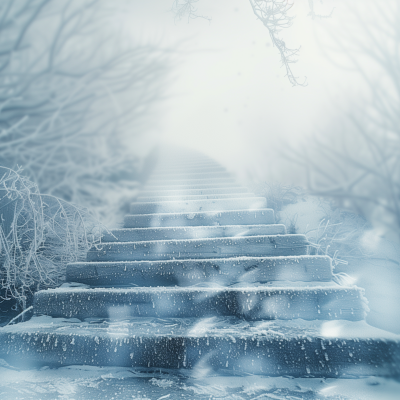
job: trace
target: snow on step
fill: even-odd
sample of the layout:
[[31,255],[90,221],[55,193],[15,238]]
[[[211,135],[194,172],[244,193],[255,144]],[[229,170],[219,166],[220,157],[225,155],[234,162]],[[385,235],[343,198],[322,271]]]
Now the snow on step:
[[102,242],[127,242],[140,241],[159,240],[182,239],[214,238],[219,237],[255,236],[264,235],[278,235],[286,234],[286,227],[282,224],[272,224],[270,225],[243,225],[205,226],[183,227],[168,227],[146,228],[136,228],[116,229],[109,232],[111,233],[104,233],[102,237]]
[[237,185],[236,179],[231,178],[217,178],[195,179],[188,178],[180,179],[168,179],[150,180],[146,182],[146,187],[168,186],[172,186],[193,185],[193,186],[200,185],[228,185],[233,186]]
[[267,202],[265,198],[261,197],[246,197],[244,198],[212,199],[208,200],[197,200],[175,201],[171,201],[155,202],[151,203],[147,202],[136,202],[131,204],[130,209],[131,214],[144,214],[165,213],[188,212],[213,211],[222,211],[247,209],[250,210],[262,209],[267,207]]
[[150,179],[146,182],[146,186],[150,186],[181,185],[186,185],[191,184],[195,185],[200,184],[227,184],[227,183],[231,184],[235,184],[236,180],[231,177],[231,175],[226,176],[218,177],[194,178],[189,177],[187,178],[175,178],[171,177],[167,178],[160,178],[156,179],[154,178]]
[[267,283],[279,285],[273,281],[298,281],[303,282],[332,281],[332,271],[331,258],[326,256],[290,256],[288,257],[241,257],[195,260],[188,259],[180,260],[150,261],[106,262],[88,262],[72,263],[67,265],[66,278],[67,282],[76,282],[94,286],[183,286],[203,284],[221,285],[225,286],[240,283]]
[[220,194],[198,195],[192,195],[170,196],[138,196],[137,199],[138,202],[150,202],[171,201],[197,200],[214,199],[237,198],[252,197],[252,198],[257,197],[252,193],[232,193],[230,194]]
[[235,181],[227,181],[225,182],[219,182],[215,183],[211,182],[201,183],[192,183],[188,182],[187,184],[168,184],[150,185],[146,185],[145,191],[153,191],[176,190],[182,190],[205,189],[210,189],[214,188],[215,189],[235,187],[236,183]]
[[296,235],[270,235],[228,238],[215,238],[175,240],[161,240],[149,241],[104,243],[96,247],[90,249],[87,254],[87,261],[121,261],[160,260],[194,258],[201,259],[240,256],[275,256],[306,255],[308,243],[304,235],[294,234]]
[[187,189],[179,190],[181,189],[173,190],[144,190],[140,192],[140,196],[169,196],[192,195],[207,195],[214,194],[212,195],[224,194],[248,193],[248,189],[241,187],[235,186],[224,188],[219,187],[219,188],[194,189],[190,189],[186,190]]
[[199,170],[197,171],[181,171],[173,173],[174,172],[169,172],[161,171],[157,173],[153,173],[148,181],[157,180],[161,180],[165,179],[169,180],[190,179],[200,179],[227,178],[232,178],[232,175],[222,168],[215,168],[213,169],[207,169],[204,171]]
[[34,294],[34,315],[47,315],[55,317],[86,319],[90,317],[105,318],[113,318],[113,314],[121,313],[121,318],[140,317],[181,318],[187,317],[198,318],[217,316],[234,316],[250,320],[267,319],[292,319],[299,318],[307,320],[323,319],[328,320],[338,319],[361,320],[365,318],[367,307],[362,289],[354,287],[331,286],[327,285],[304,287],[292,286],[294,287],[265,287],[267,286],[233,288],[229,287],[219,288],[171,287],[107,288],[83,289],[79,288],[62,288],[39,291]]
[[220,164],[213,162],[202,162],[194,161],[189,163],[189,162],[182,164],[177,163],[175,164],[166,164],[158,167],[153,170],[153,174],[156,175],[160,173],[166,173],[170,174],[177,173],[188,172],[215,171],[219,169],[220,171],[223,169]]
[[124,223],[125,228],[165,227],[166,227],[219,225],[243,225],[266,224],[273,224],[275,220],[273,209],[262,209],[260,210],[237,210],[233,211],[209,212],[183,213],[164,213],[152,214],[130,215],[125,216]]
[[48,365],[54,366],[79,365],[184,369],[197,368],[215,373],[244,374],[261,374],[271,376],[289,375],[295,377],[354,377],[366,375],[399,377],[399,336],[368,326],[365,322],[335,321],[245,321],[230,317],[220,317],[200,319],[169,319],[135,318],[122,322],[105,322],[93,323],[46,317],[33,317],[31,321],[0,329],[0,352],[10,365],[18,365],[22,367]]

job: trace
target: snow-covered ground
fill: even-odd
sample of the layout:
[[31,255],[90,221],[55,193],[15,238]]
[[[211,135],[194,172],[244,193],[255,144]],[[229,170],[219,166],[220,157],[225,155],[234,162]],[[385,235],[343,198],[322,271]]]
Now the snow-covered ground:
[[368,377],[357,379],[340,379],[294,378],[286,377],[273,378],[258,376],[232,377],[224,376],[198,377],[179,372],[163,371],[140,371],[127,368],[74,366],[52,369],[46,368],[20,371],[9,367],[3,360],[0,367],[0,398],[9,400],[20,399],[80,399],[85,400],[106,399],[250,399],[315,400],[319,399],[334,400],[399,400],[400,383],[382,378]]

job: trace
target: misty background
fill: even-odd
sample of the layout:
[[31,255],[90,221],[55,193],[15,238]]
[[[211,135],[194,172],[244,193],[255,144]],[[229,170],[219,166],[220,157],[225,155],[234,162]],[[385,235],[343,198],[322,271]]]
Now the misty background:
[[[25,307],[28,293],[41,288],[58,286],[64,277],[66,263],[82,259],[90,247],[101,240],[102,223],[110,228],[121,225],[123,217],[154,163],[151,150],[166,144],[187,147],[209,155],[226,167],[246,186],[265,197],[283,223],[293,227],[293,233],[311,233],[317,254],[328,254],[342,267],[337,256],[351,260],[357,269],[342,268],[362,287],[376,288],[366,296],[378,300],[383,286],[395,297],[399,283],[400,199],[400,1],[295,0],[285,13],[289,26],[273,31],[269,22],[253,12],[252,5],[268,6],[268,0],[157,0],[139,1],[117,0],[8,0],[0,3],[0,204],[2,211],[0,243],[0,273],[17,280],[3,280],[0,296],[16,299]],[[374,286],[373,272],[386,269],[384,282]],[[293,57],[281,58],[279,48],[299,49]],[[375,307],[376,319],[381,309],[398,300],[394,297]],[[299,84],[295,85],[283,65],[290,59],[289,65]],[[308,204],[305,210],[286,208],[296,202]],[[367,260],[373,260],[369,265],[371,274],[360,274]],[[318,202],[306,202],[309,194],[317,196]],[[394,321],[394,309],[385,321]],[[180,12],[187,6],[192,7],[189,14]]]
[[[240,176],[260,180],[282,180],[295,183],[305,183],[304,176],[277,153],[288,144],[295,146],[305,142],[310,134],[316,133],[322,135],[321,131],[338,112],[337,108],[351,96],[362,96],[365,85],[355,72],[347,71],[333,64],[324,54],[327,49],[320,41],[329,43],[326,30],[340,31],[348,18],[347,2],[338,0],[315,1],[320,13],[328,14],[335,8],[330,19],[312,19],[309,15],[308,1],[295,0],[291,13],[295,16],[292,27],[281,32],[290,47],[301,47],[299,61],[293,67],[296,76],[307,77],[307,87],[292,87],[285,75],[277,49],[273,47],[267,30],[254,14],[248,2],[242,0],[200,1],[196,3],[197,13],[212,19],[176,19],[171,11],[172,2],[156,0],[143,3],[136,2],[132,15],[125,15],[133,37],[141,36],[150,41],[157,41],[162,45],[175,47],[178,52],[169,86],[170,97],[165,103],[160,118],[160,132],[162,139],[198,149],[214,157]],[[339,62],[345,60],[345,55],[334,52],[333,58]],[[368,13],[364,2],[358,2],[362,11]]]

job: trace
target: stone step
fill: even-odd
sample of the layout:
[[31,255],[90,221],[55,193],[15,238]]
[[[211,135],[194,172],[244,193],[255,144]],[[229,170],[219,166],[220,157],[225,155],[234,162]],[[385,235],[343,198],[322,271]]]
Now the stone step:
[[275,220],[273,209],[264,209],[262,210],[240,210],[232,211],[210,212],[184,213],[143,214],[141,215],[127,215],[124,219],[124,228],[162,227],[202,226],[223,225],[244,225],[273,224]]
[[33,317],[31,321],[0,328],[0,354],[9,364],[24,367],[59,366],[78,365],[134,367],[157,369],[192,369],[217,374],[253,375],[332,378],[343,377],[374,376],[399,377],[400,341],[399,336],[368,326],[365,322],[335,321],[245,321],[230,317],[205,318],[200,320],[188,319],[133,318],[123,322],[101,321],[81,322],[75,319],[61,319],[46,317]]
[[140,192],[140,196],[170,196],[191,195],[207,195],[214,194],[212,195],[221,194],[248,193],[248,189],[243,187],[237,186],[222,188],[194,189],[160,190],[156,189],[152,190],[145,189]]
[[233,193],[231,194],[221,194],[199,195],[192,195],[170,196],[138,196],[137,199],[138,202],[150,202],[169,201],[173,201],[196,200],[217,199],[234,198],[238,198],[249,197],[253,198],[258,197],[251,193]]
[[147,261],[111,262],[84,262],[67,264],[66,273],[66,282],[76,282],[93,286],[187,286],[203,284],[215,284],[225,286],[240,283],[264,283],[278,281],[300,281],[304,282],[332,281],[332,270],[331,259],[326,256],[291,256],[287,257],[241,257],[195,260],[186,259],[182,260]]
[[181,176],[185,178],[192,175],[198,176],[204,174],[211,175],[209,174],[227,173],[227,170],[225,168],[218,166],[199,167],[193,166],[195,167],[187,167],[183,169],[181,168],[162,168],[154,170],[150,177],[158,177],[162,178],[170,176]]
[[146,182],[146,187],[161,186],[175,186],[190,185],[194,186],[201,185],[222,185],[220,186],[227,185],[234,186],[237,184],[235,179],[231,177],[227,178],[222,178],[213,177],[209,178],[202,178],[194,179],[190,178],[172,179],[168,178],[160,179],[151,179]]
[[223,238],[199,239],[142,241],[138,242],[126,242],[104,243],[96,247],[91,248],[87,253],[87,261],[130,261],[153,260],[184,259],[197,259],[216,258],[240,256],[277,256],[306,255],[308,243],[305,235],[277,235]]
[[220,183],[203,183],[195,184],[197,183],[190,184],[192,183],[177,185],[179,184],[161,185],[146,185],[144,189],[146,191],[153,191],[176,190],[180,190],[207,189],[211,189],[228,188],[236,186],[233,180],[232,182]]
[[136,202],[131,204],[130,209],[131,214],[144,214],[167,213],[188,213],[195,212],[239,210],[250,210],[263,209],[267,207],[267,202],[265,198],[261,197],[247,197],[243,198],[218,199],[202,200],[171,201],[155,202]]
[[108,233],[104,233],[102,237],[102,242],[124,242],[143,241],[160,240],[183,239],[215,238],[220,237],[254,236],[265,235],[281,235],[286,234],[286,227],[282,224],[273,224],[269,225],[241,225],[209,226],[201,227],[197,226],[191,227],[168,227],[146,228],[129,228],[112,230]]
[[221,167],[220,164],[213,161],[202,160],[198,160],[192,159],[194,160],[190,160],[183,162],[173,162],[159,163],[154,171],[156,173],[160,171],[169,171],[173,170],[178,171],[185,171],[189,169],[196,169],[201,170]]
[[34,293],[34,314],[65,318],[112,318],[112,313],[121,313],[121,319],[135,317],[184,318],[199,318],[217,316],[234,316],[249,320],[270,319],[280,319],[287,320],[299,318],[306,320],[331,320],[335,319],[356,320],[364,320],[368,308],[362,290],[356,287],[344,287],[337,285],[320,285],[307,287],[298,285],[277,287],[260,286],[256,287],[149,287],[125,288],[61,288],[44,290]]
[[233,176],[222,168],[215,168],[213,169],[208,169],[204,171],[198,171],[194,172],[190,171],[166,172],[162,170],[156,173],[153,173],[150,178],[152,180],[156,180],[167,179],[171,180],[188,179],[198,179],[221,178],[225,177],[230,178]]

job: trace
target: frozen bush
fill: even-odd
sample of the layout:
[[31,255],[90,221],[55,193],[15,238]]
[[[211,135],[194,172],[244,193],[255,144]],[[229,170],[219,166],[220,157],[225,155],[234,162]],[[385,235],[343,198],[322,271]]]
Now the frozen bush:
[[101,227],[91,215],[85,210],[53,196],[41,194],[37,186],[18,172],[4,167],[0,167],[0,292],[1,300],[14,300],[25,310],[29,296],[33,292],[44,288],[55,287],[61,284],[65,277],[65,270],[67,263],[75,261],[84,260],[89,247],[96,244],[101,238]]

